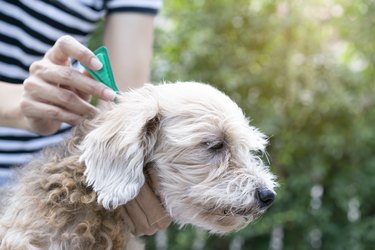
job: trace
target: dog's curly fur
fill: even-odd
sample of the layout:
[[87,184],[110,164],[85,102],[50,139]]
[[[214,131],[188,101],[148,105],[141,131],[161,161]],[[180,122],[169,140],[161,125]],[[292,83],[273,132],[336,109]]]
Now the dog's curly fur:
[[42,157],[31,162],[20,170],[17,177],[20,185],[13,185],[11,190],[3,190],[2,195],[6,192],[8,196],[2,207],[0,233],[0,249],[96,249],[123,249],[128,238],[128,229],[121,219],[121,216],[116,209],[112,211],[104,209],[97,201],[96,191],[86,185],[84,176],[85,164],[79,161],[79,153],[75,146],[81,139],[86,129],[83,125],[74,131],[74,136],[63,145],[45,150]]
[[266,190],[273,194],[273,190],[276,185],[275,178],[264,165],[258,154],[264,152],[266,139],[258,130],[249,125],[241,110],[226,95],[207,85],[196,83],[177,83],[157,86],[147,85],[141,89],[129,92],[118,98],[118,104],[111,104],[93,120],[88,120],[76,128],[71,138],[63,145],[45,150],[43,156],[34,160],[20,170],[15,184],[3,191],[0,203],[0,249],[125,249],[130,236],[129,228],[123,220],[117,207],[135,198],[145,181],[145,165],[159,180],[159,184],[153,186],[154,190],[160,197],[167,211],[174,221],[182,225],[191,224],[214,233],[226,233],[246,226],[265,210],[256,195],[259,189]]

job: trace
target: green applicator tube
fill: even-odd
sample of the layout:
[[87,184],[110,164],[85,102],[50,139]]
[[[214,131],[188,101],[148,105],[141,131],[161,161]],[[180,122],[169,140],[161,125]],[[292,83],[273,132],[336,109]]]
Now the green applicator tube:
[[106,47],[101,47],[94,51],[94,53],[100,61],[102,63],[103,67],[100,69],[96,71],[94,71],[90,69],[84,65],[83,66],[86,70],[92,77],[98,81],[103,83],[107,86],[113,90],[118,94],[121,94],[115,82],[110,62],[108,54],[107,49]]

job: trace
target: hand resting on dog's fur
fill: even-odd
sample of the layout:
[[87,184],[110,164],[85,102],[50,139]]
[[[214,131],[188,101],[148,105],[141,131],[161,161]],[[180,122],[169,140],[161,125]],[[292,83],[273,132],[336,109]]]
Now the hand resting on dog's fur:
[[228,97],[216,89],[206,84],[188,82],[155,86],[147,85],[140,89],[128,92],[118,98],[118,104],[111,103],[98,116],[79,125],[64,145],[46,150],[43,155],[22,168],[15,184],[2,193],[0,212],[0,249],[125,249],[130,235],[129,228],[123,220],[118,207],[135,198],[146,181],[150,183],[172,219],[180,225],[190,224],[211,232],[222,234],[243,228],[264,212],[274,199],[275,178],[261,160],[267,141],[263,134],[250,125],[240,108]]

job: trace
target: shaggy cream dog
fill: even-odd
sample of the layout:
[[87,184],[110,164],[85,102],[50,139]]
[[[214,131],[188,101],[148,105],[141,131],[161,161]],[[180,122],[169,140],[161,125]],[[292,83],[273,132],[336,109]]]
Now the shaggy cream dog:
[[125,249],[130,235],[128,226],[121,219],[118,207],[135,198],[146,180],[151,181],[150,175],[158,179],[152,185],[172,219],[180,225],[191,224],[214,233],[222,234],[245,227],[266,209],[274,200],[275,177],[271,174],[260,158],[265,149],[266,137],[250,125],[240,108],[224,94],[209,85],[189,82],[155,86],[149,85],[137,90],[126,93],[95,118],[77,127],[72,136],[64,145],[44,151],[43,157],[34,160],[20,171],[17,183],[7,190],[2,190],[0,218],[0,249]]

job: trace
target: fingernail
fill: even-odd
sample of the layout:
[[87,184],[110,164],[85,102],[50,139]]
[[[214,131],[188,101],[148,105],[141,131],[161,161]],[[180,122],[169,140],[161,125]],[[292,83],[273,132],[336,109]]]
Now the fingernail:
[[99,60],[98,58],[94,57],[90,60],[90,65],[93,70],[97,70],[101,69],[103,65],[102,64]]
[[111,89],[105,89],[103,93],[103,96],[105,100],[110,101],[114,100],[116,96],[116,92],[115,92]]

